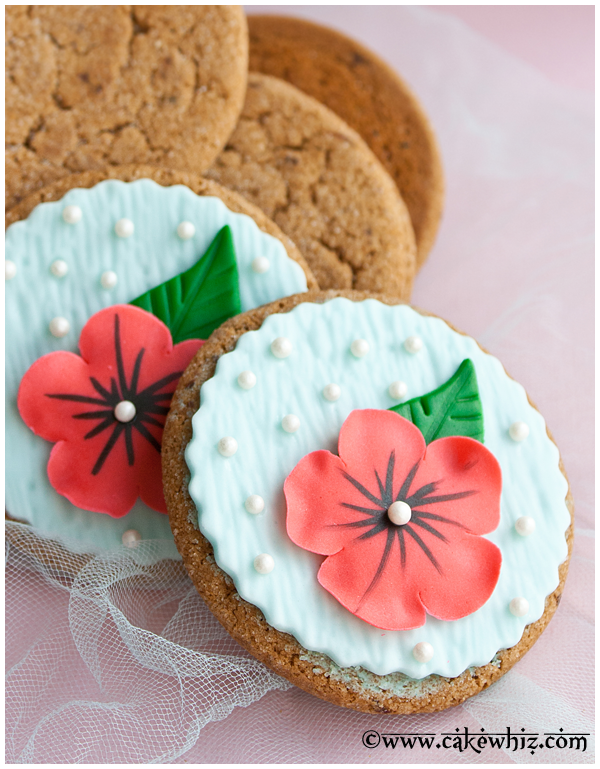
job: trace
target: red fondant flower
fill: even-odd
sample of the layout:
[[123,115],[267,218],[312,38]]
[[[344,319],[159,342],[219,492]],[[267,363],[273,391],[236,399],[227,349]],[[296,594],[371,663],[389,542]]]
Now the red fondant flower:
[[162,484],[160,451],[164,421],[177,381],[201,344],[201,340],[188,340],[173,346],[169,329],[154,315],[131,305],[115,305],[97,313],[84,325],[79,342],[81,356],[63,351],[47,354],[36,361],[25,374],[18,393],[18,408],[26,424],[39,436],[55,443],[48,464],[48,476],[53,487],[77,507],[118,517],[125,515],[133,506],[138,496],[151,508],[166,513]]
[[[501,471],[496,459],[481,443],[466,437],[445,437],[426,445],[422,434],[412,423],[390,410],[358,410],[351,413],[339,432],[339,457],[327,451],[315,451],[302,459],[287,478],[284,488],[287,504],[287,530],[291,539],[304,549],[327,556],[318,573],[318,582],[355,615],[378,628],[401,631],[422,626],[428,613],[439,619],[452,620],[464,617],[481,607],[491,595],[499,576],[502,555],[496,546],[480,536],[496,529],[500,514]],[[391,522],[396,510],[409,511],[400,504],[388,515],[389,508],[398,501],[410,506],[410,520],[402,525]]]

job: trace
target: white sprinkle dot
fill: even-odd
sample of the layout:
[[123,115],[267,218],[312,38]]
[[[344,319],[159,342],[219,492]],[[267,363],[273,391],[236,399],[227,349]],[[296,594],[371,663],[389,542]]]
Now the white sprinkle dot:
[[275,565],[274,560],[271,555],[264,553],[257,556],[256,557],[253,562],[255,570],[260,574],[268,574],[273,571]]
[[131,529],[124,532],[122,536],[122,540],[123,544],[127,547],[137,547],[137,545],[141,540],[141,534],[137,530]]
[[118,281],[118,275],[113,271],[108,270],[102,273],[100,280],[101,287],[106,290],[110,290],[115,287]]
[[62,212],[62,216],[64,221],[69,224],[75,224],[79,222],[82,218],[82,211],[80,207],[75,205],[69,205],[64,208]]
[[133,420],[136,414],[136,407],[131,401],[125,400],[117,404],[114,409],[114,417],[120,422],[127,423]]
[[433,647],[430,643],[426,642],[420,642],[415,645],[413,649],[413,656],[417,662],[423,663],[427,663],[432,659],[434,655],[434,651]]
[[177,228],[177,234],[180,239],[185,240],[189,240],[195,235],[196,229],[193,223],[188,221],[182,221]]
[[527,599],[523,597],[516,597],[511,600],[509,606],[510,612],[516,617],[523,617],[528,613],[529,609],[529,603]]
[[292,343],[288,338],[284,337],[277,337],[271,344],[270,349],[274,356],[281,359],[286,358],[291,354],[292,350]]
[[340,398],[341,394],[341,389],[338,385],[334,383],[330,383],[325,386],[323,390],[323,396],[327,401],[334,402]]
[[256,384],[257,380],[256,375],[251,371],[247,370],[240,373],[237,379],[238,384],[241,388],[245,390],[249,390],[253,388]]
[[117,236],[121,238],[128,238],[133,235],[135,228],[134,224],[131,220],[126,218],[122,218],[116,222],[114,229]]
[[217,447],[220,454],[223,456],[228,458],[232,456],[237,452],[238,448],[238,444],[235,438],[229,436],[225,436],[219,440]]
[[405,501],[396,501],[388,508],[387,513],[390,521],[396,525],[405,525],[411,520],[412,514],[410,506]]
[[352,343],[350,348],[352,355],[357,358],[361,358],[367,355],[369,351],[369,345],[367,341],[363,339],[355,339]]
[[253,494],[248,497],[245,502],[245,507],[248,512],[255,515],[260,513],[264,510],[265,504],[263,499],[260,495]]
[[515,523],[515,529],[520,536],[525,537],[529,536],[535,531],[536,525],[534,518],[527,516],[521,516]]
[[281,423],[282,429],[288,433],[295,433],[299,429],[300,425],[300,420],[296,415],[292,414],[288,414],[282,419]]
[[413,335],[406,338],[404,342],[404,346],[407,352],[411,354],[416,354],[423,348],[423,342],[420,336]]
[[59,338],[66,336],[70,330],[70,324],[68,320],[63,317],[57,316],[50,321],[49,327],[51,334],[56,337]]
[[65,261],[61,259],[56,259],[50,266],[50,270],[52,274],[56,277],[61,278],[67,275],[68,271],[68,265]]
[[529,426],[525,422],[517,421],[512,423],[509,429],[509,434],[512,440],[516,442],[520,442],[524,440],[528,437],[529,433]]
[[269,260],[263,256],[257,256],[252,262],[252,269],[255,273],[262,274],[266,273],[269,270],[270,264]]
[[391,398],[395,400],[402,400],[406,395],[408,389],[406,383],[400,380],[398,380],[391,383],[388,389],[388,392]]
[[11,260],[7,259],[5,262],[5,280],[8,281],[13,279],[16,275],[17,269],[15,263]]

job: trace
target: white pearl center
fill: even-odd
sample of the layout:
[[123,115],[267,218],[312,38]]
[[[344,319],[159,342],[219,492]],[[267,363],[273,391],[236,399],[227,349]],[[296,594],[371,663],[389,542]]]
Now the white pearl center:
[[130,401],[124,400],[117,404],[114,410],[114,415],[117,420],[123,423],[129,422],[133,420],[136,414],[136,406]]
[[403,525],[408,523],[411,519],[412,512],[410,507],[406,502],[400,501],[395,501],[388,509],[387,513],[390,521],[396,525]]

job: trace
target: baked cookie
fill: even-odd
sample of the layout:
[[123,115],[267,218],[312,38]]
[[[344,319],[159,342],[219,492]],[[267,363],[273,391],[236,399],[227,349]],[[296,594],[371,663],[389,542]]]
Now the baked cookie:
[[321,288],[356,288],[387,292],[406,300],[410,295],[415,267],[415,240],[408,212],[392,180],[360,137],[330,110],[284,81],[250,72],[246,100],[240,120],[225,148],[207,172],[208,177],[242,194],[266,213],[296,244],[308,263]]
[[107,164],[145,163],[202,173],[222,148],[237,121],[246,89],[248,47],[247,26],[241,6],[37,6],[9,6],[6,11],[6,208],[10,208],[30,192],[72,172],[97,169]]
[[92,553],[115,548],[133,537],[172,539],[162,493],[160,451],[163,424],[176,381],[204,339],[229,316],[317,284],[299,253],[275,225],[244,199],[210,181],[171,170],[135,166],[75,174],[31,195],[10,212],[6,239],[6,382],[6,438],[10,448],[6,460],[6,507],[12,517],[29,522],[48,535],[68,541],[72,551]]
[[163,482],[174,537],[194,584],[220,622],[251,653],[298,686],[336,704],[371,713],[432,712],[456,705],[496,681],[530,648],[555,612],[564,585],[572,543],[572,499],[557,448],[523,388],[507,375],[498,360],[442,320],[385,297],[334,291],[291,297],[228,320],[202,348],[180,380],[166,424],[163,445]]
[[417,269],[422,265],[433,245],[442,213],[444,188],[442,167],[438,145],[428,119],[419,102],[404,81],[384,62],[370,50],[339,32],[302,19],[264,15],[249,15],[248,20],[250,43],[250,69],[284,79],[330,108],[362,137],[396,183],[410,214],[417,245]]

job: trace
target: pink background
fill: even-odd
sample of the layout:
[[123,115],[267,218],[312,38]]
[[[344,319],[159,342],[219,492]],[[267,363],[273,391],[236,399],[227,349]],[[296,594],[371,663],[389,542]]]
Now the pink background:
[[[405,77],[429,113],[440,143],[446,176],[446,205],[437,243],[415,283],[413,303],[442,316],[482,342],[525,387],[544,415],[561,451],[576,502],[576,537],[569,577],[558,613],[531,652],[490,690],[445,713],[407,717],[372,716],[339,709],[298,690],[274,691],[223,719],[192,727],[178,719],[176,688],[172,706],[163,698],[136,700],[136,681],[118,697],[98,685],[69,641],[68,592],[26,588],[18,579],[6,602],[13,623],[7,646],[11,698],[7,707],[10,759],[28,762],[123,762],[136,755],[152,758],[150,742],[140,735],[156,721],[161,736],[181,745],[187,728],[188,752],[174,750],[170,759],[176,763],[343,763],[517,763],[592,762],[593,751],[530,755],[489,750],[480,756],[467,752],[366,750],[359,741],[364,730],[432,732],[526,727],[535,733],[550,730],[593,731],[594,444],[593,269],[593,8],[589,6],[373,6],[248,6],[246,10],[303,16],[340,29],[376,51]],[[90,726],[54,715],[36,739],[25,727],[39,701],[56,701],[89,705]],[[112,672],[113,680],[128,681],[135,669],[134,661]],[[160,632],[164,622],[148,626],[132,612],[130,622]],[[30,644],[44,632],[47,646]],[[51,669],[48,657],[52,652],[61,662]],[[175,677],[162,676],[166,692]],[[97,700],[106,703],[103,711],[93,709]],[[123,598],[122,607],[137,603]]]

